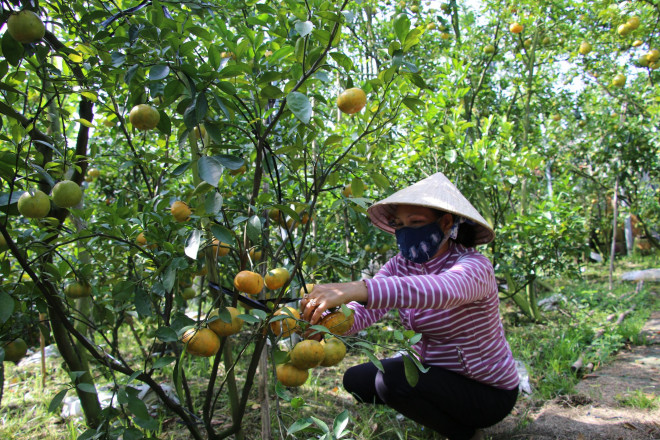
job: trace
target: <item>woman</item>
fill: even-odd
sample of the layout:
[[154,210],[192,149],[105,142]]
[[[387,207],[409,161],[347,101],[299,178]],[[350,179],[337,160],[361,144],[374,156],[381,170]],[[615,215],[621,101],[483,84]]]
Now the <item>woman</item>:
[[302,301],[303,318],[316,325],[326,310],[346,303],[355,312],[355,323],[348,334],[353,334],[379,320],[392,308],[397,308],[404,327],[422,334],[422,338],[414,347],[419,359],[429,371],[420,375],[416,385],[411,388],[405,377],[403,357],[396,357],[382,360],[384,372],[380,372],[371,362],[349,368],[344,375],[344,387],[361,402],[388,405],[409,418],[454,440],[484,438],[481,428],[493,425],[503,419],[513,408],[518,395],[518,376],[499,316],[499,298],[492,263],[472,247],[494,240],[494,232],[485,220],[442,173],[437,173],[371,206],[368,211],[371,220],[377,227],[396,236],[400,253],[387,262],[374,278],[355,282],[318,285]]

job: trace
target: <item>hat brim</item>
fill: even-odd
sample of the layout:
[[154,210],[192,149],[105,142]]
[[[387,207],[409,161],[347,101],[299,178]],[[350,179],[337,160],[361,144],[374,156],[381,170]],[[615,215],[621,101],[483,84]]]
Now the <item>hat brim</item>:
[[397,192],[383,200],[372,205],[368,210],[368,214],[373,224],[380,229],[394,235],[394,229],[390,224],[398,205],[409,205],[426,207],[461,216],[472,222],[475,228],[475,244],[485,244],[494,240],[495,234],[492,227],[450,181],[441,173],[437,173],[429,177]]

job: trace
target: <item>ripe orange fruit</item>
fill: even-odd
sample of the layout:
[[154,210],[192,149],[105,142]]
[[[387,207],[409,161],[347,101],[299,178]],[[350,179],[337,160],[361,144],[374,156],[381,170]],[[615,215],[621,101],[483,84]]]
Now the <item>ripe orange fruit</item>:
[[307,369],[316,367],[320,365],[325,355],[324,349],[320,342],[313,340],[304,340],[297,343],[290,352],[291,364],[300,369]]
[[87,297],[91,295],[91,286],[86,283],[78,281],[69,283],[65,288],[64,291],[67,297],[74,299],[78,298]]
[[4,360],[5,361],[17,363],[26,355],[28,347],[25,341],[21,338],[16,338],[16,339],[4,346],[5,355]]
[[40,190],[35,190],[33,196],[28,192],[23,193],[20,197],[17,204],[18,211],[24,216],[30,218],[43,218],[50,212],[50,199],[45,193]]
[[346,347],[344,343],[340,340],[336,338],[331,338],[321,342],[325,354],[321,366],[332,366],[336,365],[342,361],[346,354]]
[[209,357],[216,354],[220,346],[220,341],[217,335],[211,330],[207,328],[202,328],[198,329],[192,328],[185,332],[182,337],[182,341],[186,346],[186,351],[191,354],[197,356]]
[[230,250],[230,245],[226,243],[220,241],[216,239],[214,239],[212,243],[212,247],[214,255],[218,257],[220,257],[224,256],[228,254]]
[[[219,336],[228,336],[239,332],[245,322],[237,316],[240,314],[239,310],[233,307],[226,307],[231,316],[231,323],[226,323],[221,319],[217,319],[208,323],[208,327]],[[209,319],[214,317],[219,316],[219,309],[214,309],[209,315]]]
[[272,221],[283,226],[286,225],[286,222],[284,214],[278,209],[277,208],[273,208],[269,210],[268,215],[271,221]]
[[260,293],[264,286],[264,280],[260,274],[250,271],[245,270],[240,272],[235,276],[234,281],[234,285],[239,291],[253,295]]
[[145,246],[149,249],[151,249],[156,248],[156,244],[152,244],[148,245],[147,243],[148,243],[146,238],[143,232],[140,232],[136,238],[136,243],[140,246],[145,247]]
[[62,180],[53,187],[51,196],[53,201],[58,207],[65,208],[69,208],[77,205],[82,200],[83,194],[82,190],[77,183],[69,180]]
[[191,209],[189,207],[186,203],[177,200],[172,204],[170,209],[172,214],[174,218],[177,222],[183,222],[187,221],[192,213]]
[[366,93],[362,89],[358,88],[351,88],[344,91],[338,96],[337,101],[337,105],[340,110],[341,111],[348,114],[354,114],[360,111],[366,104]]
[[262,257],[262,251],[260,250],[256,250],[255,248],[251,248],[249,251],[249,255],[251,260],[254,261],[260,261]]
[[330,332],[336,335],[344,335],[353,326],[354,322],[354,314],[352,310],[347,317],[342,311],[337,311],[329,314],[322,318],[318,325],[324,326],[330,330]]
[[285,268],[276,268],[269,271],[268,272],[265,277],[265,283],[268,288],[272,290],[276,290],[280,288],[289,280],[290,276],[289,271]]
[[160,119],[160,115],[157,109],[147,104],[138,104],[132,108],[129,114],[129,121],[134,127],[140,130],[147,130],[155,128],[158,124]]
[[305,289],[307,290],[307,293],[311,293],[315,285],[314,283],[307,283],[304,288],[302,287],[301,287],[299,292],[299,296],[302,297],[306,294]]
[[352,196],[352,191],[351,184],[346,184],[348,185],[345,185],[342,191],[342,193],[344,196],[344,197],[348,198]]
[[303,385],[307,380],[309,376],[309,372],[306,370],[302,370],[289,363],[277,365],[276,370],[277,378],[279,382],[288,387],[297,387]]
[[509,29],[511,33],[518,34],[522,32],[524,28],[520,23],[516,22],[515,22],[511,24]]
[[[290,336],[290,335],[298,330],[297,320],[300,320],[300,314],[298,310],[290,306],[286,306],[275,312],[274,316],[287,315],[287,318],[280,320],[271,322],[270,327],[274,334],[285,338]],[[288,313],[284,311],[288,309]]]
[[43,38],[45,34],[45,25],[37,14],[29,10],[23,10],[18,13],[11,14],[7,21],[7,30],[12,37],[17,41],[24,44],[37,42]]

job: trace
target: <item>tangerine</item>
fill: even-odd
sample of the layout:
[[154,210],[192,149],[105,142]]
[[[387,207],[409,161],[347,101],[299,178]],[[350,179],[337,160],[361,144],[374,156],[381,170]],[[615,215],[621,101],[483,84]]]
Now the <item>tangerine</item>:
[[289,271],[285,268],[276,268],[269,271],[268,272],[265,277],[265,285],[269,288],[267,289],[276,290],[280,288],[289,280],[290,276]]
[[155,128],[158,124],[160,120],[160,115],[157,109],[150,105],[146,104],[138,104],[132,108],[129,114],[129,121],[134,127],[140,130],[147,130]]
[[245,270],[240,272],[235,276],[234,281],[234,285],[239,291],[253,295],[260,293],[264,286],[264,280],[260,274],[250,271]]
[[354,312],[351,310],[350,314],[347,316],[341,311],[333,312],[329,314],[322,318],[319,324],[327,328],[332,333],[336,335],[343,335],[350,330],[354,323]]
[[296,367],[300,369],[307,369],[319,366],[324,359],[325,353],[324,349],[320,342],[307,339],[309,340],[304,340],[297,343],[290,352],[291,363]]
[[197,356],[209,357],[216,354],[220,347],[220,341],[217,335],[212,330],[205,328],[196,329],[192,328],[185,332],[182,337],[182,341],[186,346],[186,351],[191,354]]
[[[237,316],[240,314],[239,310],[233,307],[225,307],[231,316],[231,322],[227,323],[221,319],[217,319],[208,323],[208,327],[219,336],[228,336],[239,332],[243,325],[244,321]],[[209,318],[219,316],[219,309],[215,309],[209,314]]]
[[344,343],[340,340],[336,338],[331,338],[321,342],[325,353],[323,361],[321,362],[321,366],[327,367],[336,365],[342,361],[346,354],[346,347]]
[[276,366],[276,372],[277,378],[279,382],[288,387],[297,387],[303,385],[307,380],[309,376],[309,372],[306,370],[302,370],[296,367],[290,363],[287,363]]
[[287,315],[287,318],[280,320],[271,322],[270,325],[271,329],[275,335],[280,336],[285,338],[290,336],[293,333],[297,331],[298,327],[297,322],[300,318],[300,314],[298,310],[293,307],[287,306],[275,312],[274,316]]
[[177,200],[172,204],[170,209],[172,214],[174,218],[177,222],[184,222],[189,219],[192,212],[188,205],[184,202]]
[[365,107],[366,103],[366,93],[362,89],[358,88],[351,88],[344,91],[338,96],[337,101],[337,105],[340,110],[341,111],[348,114],[354,114],[359,112]]

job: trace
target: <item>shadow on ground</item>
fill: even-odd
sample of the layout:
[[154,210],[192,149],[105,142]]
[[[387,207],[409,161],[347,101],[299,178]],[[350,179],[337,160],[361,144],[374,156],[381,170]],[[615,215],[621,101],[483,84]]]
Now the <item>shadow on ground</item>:
[[617,397],[637,390],[660,397],[660,311],[654,311],[643,330],[647,335],[648,345],[633,347],[618,354],[614,362],[585,377],[576,388],[576,394],[569,396],[562,396],[545,404],[540,408],[529,408],[529,403],[522,399],[518,404],[512,415],[499,424],[486,430],[489,438],[495,440],[527,439],[532,440],[656,440],[660,439],[660,408],[650,409],[643,409],[624,407],[619,404]]

